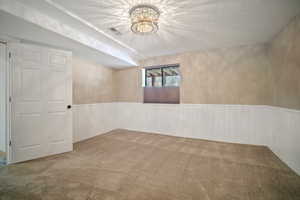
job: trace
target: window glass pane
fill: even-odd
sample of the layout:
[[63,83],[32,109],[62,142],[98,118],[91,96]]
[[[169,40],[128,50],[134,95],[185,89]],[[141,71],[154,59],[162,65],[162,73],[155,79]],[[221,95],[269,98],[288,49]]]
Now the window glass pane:
[[169,87],[178,87],[180,84],[180,80],[179,67],[177,66],[173,67],[171,67],[163,68],[164,78],[164,86]]
[[152,87],[152,78],[151,77],[147,77],[146,81],[147,80],[146,86],[151,87]]
[[162,87],[162,77],[161,68],[156,68],[158,69],[147,69],[146,72],[147,87]]

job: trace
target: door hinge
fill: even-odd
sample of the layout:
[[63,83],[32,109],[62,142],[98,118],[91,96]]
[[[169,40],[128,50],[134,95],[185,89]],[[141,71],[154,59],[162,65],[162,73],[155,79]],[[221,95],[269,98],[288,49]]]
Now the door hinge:
[[10,139],[9,144],[9,146],[12,146],[12,143]]
[[10,104],[12,101],[12,97],[10,95],[9,100]]
[[9,58],[13,57],[12,56],[11,52],[9,52]]

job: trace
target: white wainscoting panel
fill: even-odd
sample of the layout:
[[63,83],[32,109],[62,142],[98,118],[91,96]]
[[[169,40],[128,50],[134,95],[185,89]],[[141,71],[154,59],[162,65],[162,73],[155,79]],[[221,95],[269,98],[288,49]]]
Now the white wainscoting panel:
[[143,131],[148,132],[152,132],[177,136],[212,140],[230,142],[235,142],[240,143],[266,145],[268,140],[270,131],[269,121],[270,115],[268,107],[262,106],[219,105],[210,105],[182,104],[178,105],[166,104],[149,104],[127,103],[118,103],[118,127],[126,129]]
[[271,132],[268,145],[274,153],[290,167],[300,175],[300,116],[300,111],[291,110],[282,108],[271,107],[270,109],[272,114],[272,118],[273,120],[271,124]]
[[176,136],[211,140],[238,143],[260,145],[266,145],[294,170],[300,175],[300,111],[268,106],[234,105],[187,104],[174,105],[170,104],[153,104],[131,103],[122,103],[105,103],[86,105],[76,105],[74,111],[74,138],[75,142],[101,134],[114,129],[125,129],[171,135]]
[[117,128],[117,126],[115,122],[116,104],[112,103],[101,103],[97,104],[89,104],[73,105],[73,138],[74,142],[78,142],[107,132]]

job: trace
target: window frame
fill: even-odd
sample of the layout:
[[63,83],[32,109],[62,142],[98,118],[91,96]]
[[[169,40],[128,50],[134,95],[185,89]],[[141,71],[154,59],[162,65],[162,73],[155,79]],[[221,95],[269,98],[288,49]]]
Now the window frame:
[[[159,69],[161,70],[162,77],[162,81],[161,82],[162,86],[161,87],[165,87],[165,88],[170,87],[180,87],[180,83],[179,86],[165,86],[164,74],[164,70],[162,70],[166,68],[177,67],[179,69],[180,69],[180,64],[167,64],[167,65],[151,66],[143,68],[145,69],[145,74],[144,79],[145,79],[144,81],[145,87],[153,87],[160,88],[160,87],[154,86],[148,86],[147,81],[147,72],[148,70]],[[181,80],[181,75],[180,70],[178,70],[178,74],[179,74]]]

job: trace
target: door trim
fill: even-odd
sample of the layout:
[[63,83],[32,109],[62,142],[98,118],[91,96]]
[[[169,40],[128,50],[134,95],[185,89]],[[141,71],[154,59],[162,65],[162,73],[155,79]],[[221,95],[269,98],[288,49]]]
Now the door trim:
[[11,160],[12,154],[11,156],[12,151],[11,138],[11,104],[12,98],[11,100],[12,90],[12,83],[11,72],[12,66],[11,68],[12,63],[11,61],[12,57],[11,52],[9,46],[9,44],[7,44],[6,47],[6,78],[7,76],[6,82],[7,86],[5,87],[7,88],[6,95],[6,134],[6,147],[7,151],[6,156],[6,163],[7,165],[11,164]]
[[4,78],[4,87],[3,87],[5,91],[4,93],[5,97],[4,103],[5,113],[5,125],[4,129],[5,137],[5,147],[6,159],[6,163],[4,164],[8,164],[10,163],[11,155],[10,156],[11,150],[9,145],[10,137],[10,104],[9,100],[10,92],[10,71],[9,53],[8,44],[6,41],[2,40],[0,40],[1,45],[4,45],[5,53],[5,58],[4,56],[5,61],[4,62],[4,66],[0,66],[4,68],[3,72]]

